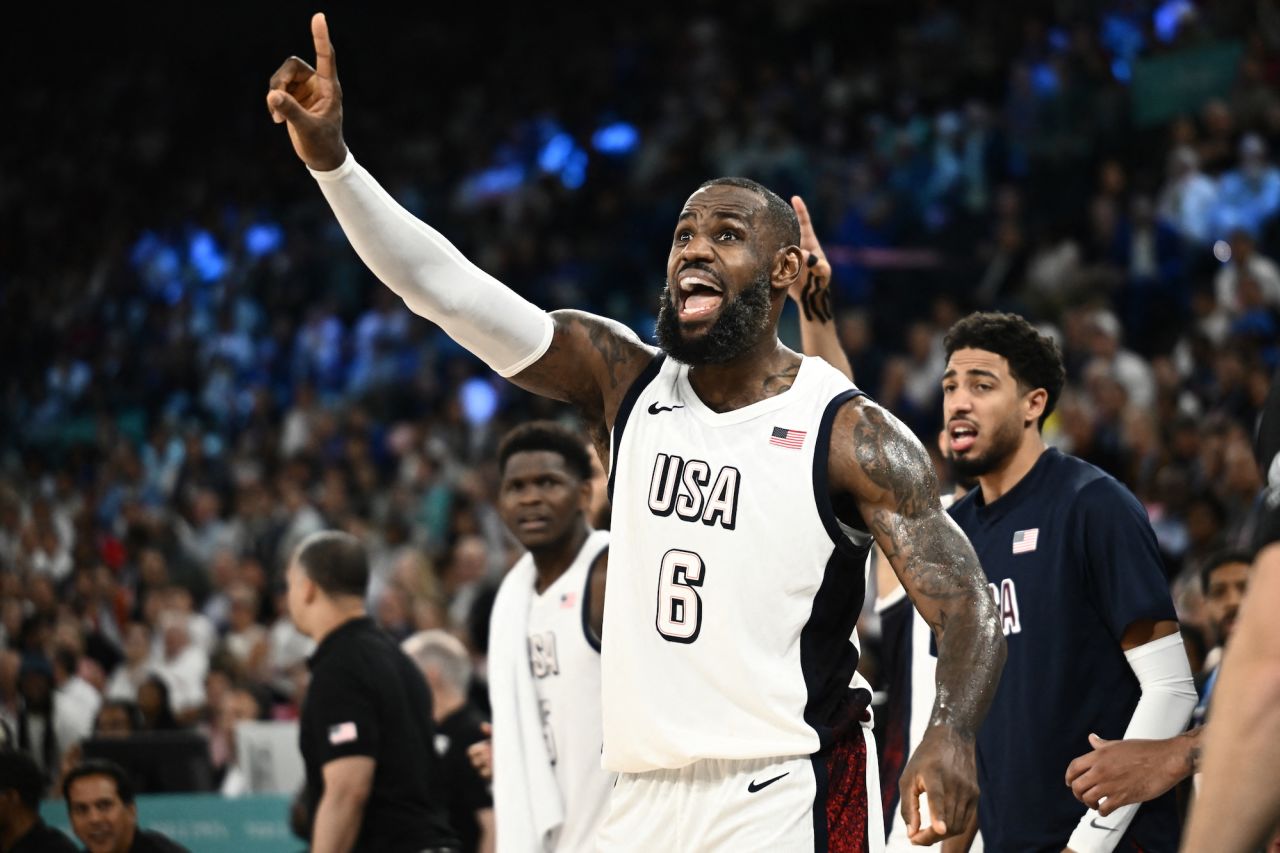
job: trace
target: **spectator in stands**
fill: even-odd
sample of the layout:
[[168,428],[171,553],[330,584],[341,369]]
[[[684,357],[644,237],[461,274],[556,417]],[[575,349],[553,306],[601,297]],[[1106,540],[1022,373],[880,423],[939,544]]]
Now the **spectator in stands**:
[[46,825],[39,814],[39,805],[45,786],[40,770],[30,756],[9,748],[0,748],[0,853],[75,853],[75,845],[62,833]]
[[495,827],[492,796],[487,782],[479,774],[468,757],[468,747],[487,738],[480,713],[468,700],[472,669],[470,657],[462,643],[447,632],[436,629],[416,633],[402,643],[402,648],[416,663],[426,679],[433,696],[432,712],[436,726],[436,749],[441,759],[441,775],[445,788],[444,798],[451,825],[460,838],[463,853],[493,853],[495,842]]
[[216,711],[215,724],[209,738],[211,764],[220,778],[218,789],[223,796],[240,796],[249,792],[249,780],[246,770],[239,765],[235,734],[238,723],[265,719],[267,709],[265,700],[254,690],[242,684],[234,686],[223,695]]
[[133,787],[126,772],[114,763],[98,760],[81,762],[64,777],[62,788],[73,830],[89,853],[191,853],[157,831],[143,829],[138,826],[138,809],[134,799]]
[[1218,189],[1214,181],[1200,170],[1199,158],[1194,148],[1188,145],[1181,145],[1173,150],[1168,157],[1167,180],[1160,192],[1157,204],[1157,213],[1160,219],[1173,227],[1189,244],[1206,245],[1214,240],[1213,216],[1217,202]]
[[1274,308],[1280,308],[1280,269],[1273,260],[1258,253],[1253,236],[1245,228],[1236,228],[1230,232],[1230,258],[1217,273],[1214,280],[1216,301],[1232,320],[1238,317],[1248,309],[1241,299],[1240,282],[1246,277],[1252,280],[1261,292],[1262,301]]
[[150,674],[138,689],[137,706],[141,716],[141,731],[167,731],[177,729],[179,726],[174,714],[170,698],[169,688],[166,681],[157,674]]
[[126,738],[142,729],[142,719],[137,705],[128,700],[109,699],[102,704],[94,724],[93,737],[98,738]]
[[19,682],[21,703],[16,724],[17,746],[33,758],[46,776],[51,776],[56,772],[63,745],[57,742],[59,715],[66,711],[57,707],[54,690],[52,667],[47,658],[38,653],[27,653],[22,660]]
[[190,614],[174,610],[164,610],[159,617],[162,646],[161,656],[153,662],[154,670],[167,686],[173,713],[179,721],[190,722],[198,714],[205,701],[204,680],[209,664],[208,652],[193,642],[189,633]]
[[1095,311],[1090,320],[1091,335],[1089,344],[1094,362],[1103,366],[1108,374],[1113,377],[1124,387],[1130,403],[1142,409],[1149,409],[1155,401],[1155,380],[1147,361],[1121,345],[1122,330],[1119,321],[1113,313],[1103,310]]
[[136,700],[139,688],[144,680],[152,673],[151,642],[150,630],[145,622],[132,622],[125,628],[123,649],[124,658],[113,673],[107,685],[106,698],[132,701]]
[[294,672],[314,650],[314,642],[299,631],[289,616],[287,602],[287,588],[281,587],[274,596],[276,617],[269,630],[268,641],[267,666],[268,674],[266,683],[278,696],[285,699],[294,698]]
[[222,641],[226,651],[235,662],[242,675],[257,681],[261,680],[265,670],[269,649],[267,630],[257,622],[259,603],[257,593],[246,583],[236,583],[229,590],[230,609],[228,630]]
[[55,734],[60,749],[64,751],[92,734],[95,719],[102,702],[100,693],[78,674],[79,656],[73,649],[63,646],[56,650],[53,661],[54,702],[58,712],[55,716]]
[[1241,138],[1239,149],[1239,167],[1223,174],[1218,184],[1218,202],[1215,212],[1215,225],[1219,238],[1237,229],[1243,229],[1252,235],[1259,235],[1263,227],[1280,209],[1280,170],[1268,162],[1266,142],[1258,134],[1250,133]]

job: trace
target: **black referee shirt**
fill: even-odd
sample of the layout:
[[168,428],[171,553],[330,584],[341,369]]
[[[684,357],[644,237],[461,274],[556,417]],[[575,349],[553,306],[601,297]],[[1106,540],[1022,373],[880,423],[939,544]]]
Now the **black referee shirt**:
[[333,760],[349,756],[368,756],[377,763],[355,850],[397,853],[457,846],[439,799],[439,760],[435,751],[431,694],[419,670],[397,645],[366,616],[347,621],[324,638],[308,662],[312,675],[300,722],[300,745],[306,769],[308,802],[312,822],[324,791],[323,766]]

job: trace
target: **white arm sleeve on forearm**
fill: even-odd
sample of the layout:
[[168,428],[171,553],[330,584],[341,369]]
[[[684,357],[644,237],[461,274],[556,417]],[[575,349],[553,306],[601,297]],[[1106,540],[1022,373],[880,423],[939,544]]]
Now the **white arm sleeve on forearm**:
[[404,301],[412,311],[438,324],[446,333],[504,377],[512,376],[537,361],[549,349],[555,325],[550,316],[477,267],[440,234],[402,208],[349,153],[343,164],[334,170],[322,172],[311,171],[356,252],[375,275]]
[[[1126,657],[1140,684],[1141,696],[1125,732],[1124,739],[1164,739],[1173,737],[1184,731],[1197,702],[1197,697],[1189,664],[1180,633],[1176,632],[1125,652]],[[1107,853],[1116,847],[1141,804],[1132,804],[1121,807],[1103,819],[1096,810],[1088,810],[1070,838],[1068,847],[1077,853]]]

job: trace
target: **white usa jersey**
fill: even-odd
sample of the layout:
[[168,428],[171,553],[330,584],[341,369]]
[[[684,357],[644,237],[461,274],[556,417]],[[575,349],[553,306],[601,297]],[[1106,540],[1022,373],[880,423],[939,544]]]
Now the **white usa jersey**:
[[630,773],[681,767],[702,759],[743,759],[811,754],[828,744],[837,710],[847,713],[850,702],[869,704],[870,688],[854,675],[859,653],[853,631],[863,600],[870,535],[841,526],[829,501],[827,459],[835,413],[844,402],[862,393],[822,359],[805,357],[790,390],[734,411],[718,413],[704,405],[689,385],[687,366],[659,355],[627,392],[613,427],[610,481],[613,515],[603,657],[604,767]]
[[609,544],[609,532],[595,531],[587,538],[571,566],[541,594],[532,595],[528,617],[528,650],[530,667],[542,715],[544,737],[564,806],[564,819],[550,849],[566,851],[590,850],[593,846],[596,830],[605,814],[614,776],[601,767],[601,667],[599,644],[591,632],[589,616],[589,589],[593,564]]

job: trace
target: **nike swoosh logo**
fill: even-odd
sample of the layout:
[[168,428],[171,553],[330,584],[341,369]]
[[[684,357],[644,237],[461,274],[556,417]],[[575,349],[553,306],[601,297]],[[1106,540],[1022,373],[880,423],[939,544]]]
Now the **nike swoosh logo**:
[[761,783],[757,783],[753,780],[748,786],[748,793],[755,793],[779,780],[789,774],[789,771],[767,780]]
[[675,404],[668,406],[660,406],[655,402],[648,407],[648,413],[654,415],[680,408],[684,408],[684,405],[680,404]]
[[1091,819],[1090,826],[1093,828],[1105,831],[1113,831],[1117,829],[1117,827],[1111,826],[1106,826],[1098,823],[1096,819]]

